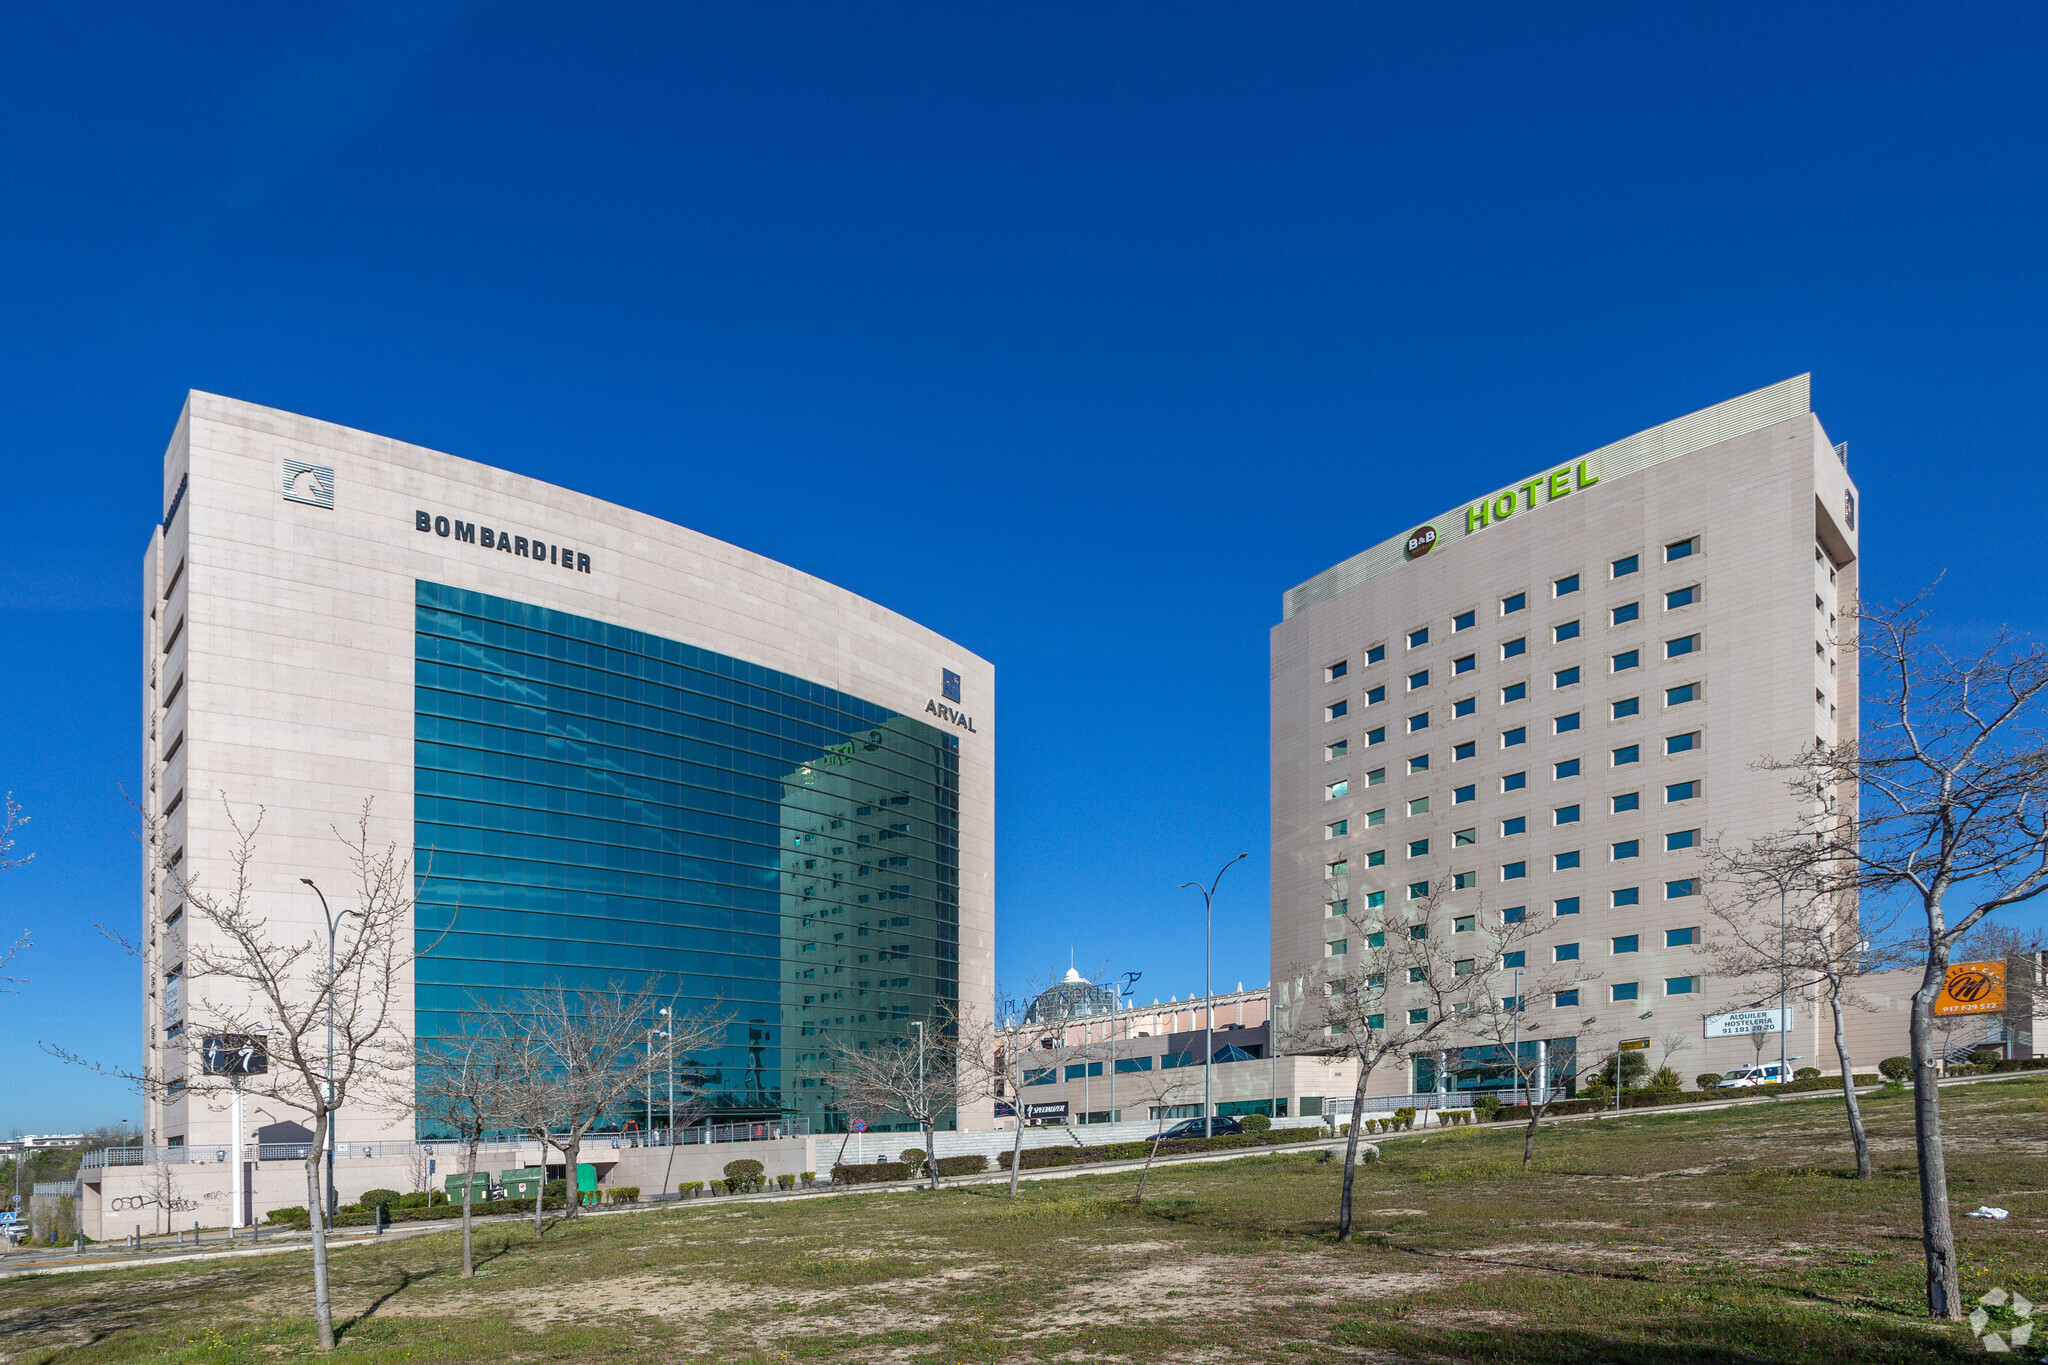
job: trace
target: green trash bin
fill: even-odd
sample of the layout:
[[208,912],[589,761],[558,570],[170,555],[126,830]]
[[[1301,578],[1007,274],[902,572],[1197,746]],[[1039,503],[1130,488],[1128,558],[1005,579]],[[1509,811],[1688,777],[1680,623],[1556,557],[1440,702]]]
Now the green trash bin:
[[577,1176],[577,1189],[579,1193],[579,1203],[585,1206],[594,1206],[600,1203],[594,1166],[590,1164],[579,1163],[576,1168]]
[[544,1168],[517,1168],[501,1171],[500,1179],[506,1199],[528,1200],[540,1197],[544,1184]]
[[[480,1171],[467,1179],[472,1180],[470,1197],[473,1204],[481,1204],[488,1199],[491,1182],[488,1173]],[[445,1189],[450,1204],[460,1205],[463,1201],[464,1176],[458,1172],[445,1178]]]

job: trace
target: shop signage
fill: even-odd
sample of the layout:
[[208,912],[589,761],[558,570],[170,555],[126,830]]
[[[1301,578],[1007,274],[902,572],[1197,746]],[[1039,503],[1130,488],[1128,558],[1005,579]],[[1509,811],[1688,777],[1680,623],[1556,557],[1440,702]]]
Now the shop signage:
[[1790,1011],[1778,1009],[1753,1009],[1708,1016],[1705,1020],[1704,1038],[1745,1037],[1757,1034],[1782,1033],[1789,1032]]
[[1051,1118],[1067,1118],[1070,1113],[1070,1105],[1068,1101],[1055,1102],[1027,1102],[1024,1106],[1024,1117],[1028,1120],[1037,1120]]
[[1945,1017],[2002,1013],[2006,1002],[2004,961],[1951,964],[1934,1008],[1935,1017]]
[[591,572],[591,560],[589,554],[533,536],[524,535],[430,513],[424,510],[416,510],[415,530],[430,534],[564,569],[587,574]]
[[1437,544],[1438,534],[1434,525],[1425,525],[1412,532],[1405,542],[1404,553],[1406,558],[1412,560],[1427,554]]
[[1468,535],[1485,528],[1492,522],[1503,522],[1519,511],[1531,510],[1539,501],[1552,502],[1599,483],[1599,477],[1590,473],[1587,461],[1582,459],[1574,466],[1568,465],[1516,487],[1504,490],[1491,498],[1479,500],[1465,510],[1465,530]]

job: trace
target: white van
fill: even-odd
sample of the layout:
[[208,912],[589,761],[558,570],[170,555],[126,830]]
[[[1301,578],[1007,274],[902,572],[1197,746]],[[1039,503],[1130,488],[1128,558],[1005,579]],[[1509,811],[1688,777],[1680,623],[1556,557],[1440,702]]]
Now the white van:
[[1727,1072],[1719,1082],[1717,1088],[1743,1088],[1784,1082],[1787,1078],[1787,1069],[1776,1062]]

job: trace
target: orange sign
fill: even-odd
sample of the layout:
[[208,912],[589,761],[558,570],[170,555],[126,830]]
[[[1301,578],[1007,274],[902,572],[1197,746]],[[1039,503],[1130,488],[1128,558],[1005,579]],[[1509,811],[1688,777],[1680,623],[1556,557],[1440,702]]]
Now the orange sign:
[[1950,964],[1945,983],[1935,1003],[1934,1014],[1939,1017],[1995,1013],[2002,1013],[2005,1008],[2005,965],[2003,961]]

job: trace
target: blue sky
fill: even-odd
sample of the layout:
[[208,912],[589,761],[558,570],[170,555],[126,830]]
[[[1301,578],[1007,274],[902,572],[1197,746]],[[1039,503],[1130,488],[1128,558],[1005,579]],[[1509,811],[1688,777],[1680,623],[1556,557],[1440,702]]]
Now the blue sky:
[[65,1129],[140,1112],[122,1091],[41,1057],[37,1037],[124,1061],[140,1052],[137,974],[89,926],[136,921],[139,869],[121,789],[138,771],[136,565],[159,507],[157,468],[185,389],[197,386],[418,442],[630,504],[824,576],[935,627],[995,661],[1001,697],[999,972],[1011,981],[1068,961],[1142,971],[1144,996],[1200,987],[1199,897],[1175,887],[1250,849],[1218,897],[1218,981],[1266,979],[1266,636],[1285,588],[1425,516],[1615,438],[1804,370],[1864,489],[1867,590],[1908,593],[1946,572],[1940,607],[1957,628],[2042,625],[2037,552],[2026,529],[2042,428],[2044,113],[2037,79],[2048,14],[2038,7],[1487,7],[1408,12],[1358,5],[512,6],[405,4],[24,7],[0,49],[4,501],[0,499],[0,783],[31,808],[31,867],[0,876],[0,932],[35,931],[22,995],[1,998],[0,1128]]

